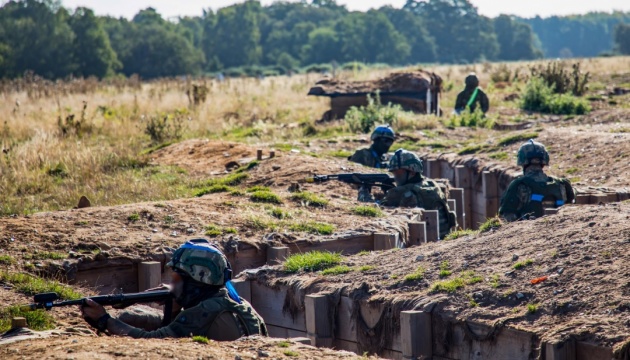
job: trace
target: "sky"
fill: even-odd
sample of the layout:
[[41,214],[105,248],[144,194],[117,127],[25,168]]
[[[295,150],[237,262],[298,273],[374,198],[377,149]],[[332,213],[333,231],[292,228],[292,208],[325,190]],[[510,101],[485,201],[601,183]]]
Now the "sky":
[[[500,14],[511,14],[523,17],[562,15],[582,14],[591,11],[603,11],[610,12],[614,10],[630,11],[630,0],[471,0],[478,8],[480,13],[487,16],[494,17]],[[99,15],[121,16],[131,18],[140,10],[150,6],[156,9],[166,18],[190,15],[201,15],[203,9],[212,8],[213,10],[242,1],[232,0],[100,0],[62,0],[63,5],[68,8],[74,8],[78,6],[84,6],[92,9]],[[346,5],[350,10],[364,10],[385,5],[391,5],[395,7],[401,7],[407,1],[403,0],[338,0],[338,3]],[[270,4],[274,0],[262,0],[262,4]],[[3,4],[7,0],[2,0]]]

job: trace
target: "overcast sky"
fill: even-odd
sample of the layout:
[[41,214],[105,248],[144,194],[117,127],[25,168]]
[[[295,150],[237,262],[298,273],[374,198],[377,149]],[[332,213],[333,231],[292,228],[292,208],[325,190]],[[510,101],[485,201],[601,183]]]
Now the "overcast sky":
[[[472,0],[482,14],[493,17],[502,14],[514,14],[524,17],[560,15],[580,14],[592,11],[604,11],[609,12],[615,10],[630,11],[630,0]],[[215,9],[243,1],[228,0],[111,0],[61,0],[65,7],[74,8],[78,6],[83,6],[93,9],[97,14],[102,15],[124,16],[130,18],[140,10],[150,6],[156,8],[165,18],[187,15],[200,15],[205,7]],[[403,0],[339,0],[338,3],[345,4],[350,10],[363,10],[384,5],[392,5],[399,8],[407,1]],[[263,0],[262,4],[270,4],[274,0]],[[2,0],[3,4],[7,0]]]

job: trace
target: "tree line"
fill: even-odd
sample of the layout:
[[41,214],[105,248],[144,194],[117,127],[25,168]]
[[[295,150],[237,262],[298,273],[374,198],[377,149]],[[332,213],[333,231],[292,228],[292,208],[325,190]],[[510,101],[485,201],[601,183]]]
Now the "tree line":
[[201,16],[179,18],[175,21],[166,20],[152,8],[141,10],[131,19],[97,16],[89,8],[65,9],[59,0],[23,0],[8,2],[0,8],[0,78],[17,78],[29,72],[51,79],[73,76],[101,78],[118,74],[129,76],[135,74],[148,78],[227,71],[231,69],[257,68],[282,73],[321,64],[357,62],[373,64],[402,65],[437,62],[448,63],[465,63],[488,60],[528,60],[546,56],[592,56],[613,49],[613,29],[616,24],[629,21],[630,13],[592,14],[579,17],[521,19],[505,15],[494,18],[483,17],[468,0],[409,0],[402,9],[387,6],[365,12],[350,11],[333,0],[304,0],[300,2],[277,2],[265,7],[253,0],[222,8],[217,11],[205,10]]

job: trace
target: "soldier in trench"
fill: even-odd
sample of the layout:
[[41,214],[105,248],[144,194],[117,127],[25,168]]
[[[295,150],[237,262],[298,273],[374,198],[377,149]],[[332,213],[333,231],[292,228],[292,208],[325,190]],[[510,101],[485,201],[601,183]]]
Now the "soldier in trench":
[[525,220],[542,217],[546,208],[558,208],[566,204],[574,203],[575,197],[575,192],[569,180],[549,176],[545,174],[544,169],[549,163],[550,157],[544,145],[533,140],[528,141],[520,147],[517,157],[517,165],[523,167],[523,175],[514,180],[509,186],[502,198],[499,214],[503,219],[510,221]]
[[167,264],[173,271],[172,279],[168,287],[173,295],[173,320],[168,324],[162,324],[162,315],[140,307],[126,311],[116,318],[111,317],[102,306],[88,299],[86,304],[81,308],[83,316],[91,325],[102,331],[107,331],[111,334],[136,338],[171,338],[195,336],[204,336],[215,341],[232,341],[244,336],[259,335],[267,335],[266,327],[263,320],[247,301],[239,297],[231,283],[231,268],[224,254],[205,239],[195,239],[187,242],[174,252],[172,260]]
[[380,125],[371,134],[372,145],[368,148],[358,150],[353,155],[348,158],[349,161],[361,164],[372,168],[383,169],[387,168],[385,156],[389,151],[395,139],[395,134],[392,128],[388,125]]
[[444,238],[457,224],[455,214],[451,212],[448,205],[446,195],[434,181],[422,177],[423,165],[422,160],[414,153],[399,148],[391,159],[389,165],[389,170],[393,175],[397,186],[387,191],[384,198],[380,204],[383,206],[415,208],[416,207],[423,208],[427,210],[438,210],[440,239]]

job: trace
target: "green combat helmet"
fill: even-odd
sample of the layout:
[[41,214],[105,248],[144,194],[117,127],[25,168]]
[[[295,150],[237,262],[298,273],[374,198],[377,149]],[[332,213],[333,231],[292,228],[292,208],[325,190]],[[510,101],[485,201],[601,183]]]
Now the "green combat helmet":
[[536,142],[532,139],[521,146],[518,151],[517,160],[517,166],[525,167],[532,164],[536,164],[545,166],[549,165],[549,154],[543,144]]
[[471,73],[466,77],[465,82],[466,87],[471,88],[475,88],[479,86],[479,80],[476,74],[474,73],[475,72]]
[[393,140],[395,140],[395,133],[391,127],[390,125],[383,125],[376,127],[376,129],[372,132],[371,136],[371,140],[373,141],[381,137],[387,138]]
[[391,159],[389,165],[389,171],[392,172],[399,169],[403,169],[414,172],[422,174],[423,170],[423,164],[421,159],[417,155],[413,153],[403,149],[398,149],[395,153]]
[[232,270],[230,265],[225,255],[217,248],[211,244],[205,239],[192,239],[181,246],[175,251],[172,258],[166,265],[174,270],[182,272],[188,275],[194,280],[208,285],[217,286],[225,286],[231,298],[240,304],[241,300],[231,282]]

